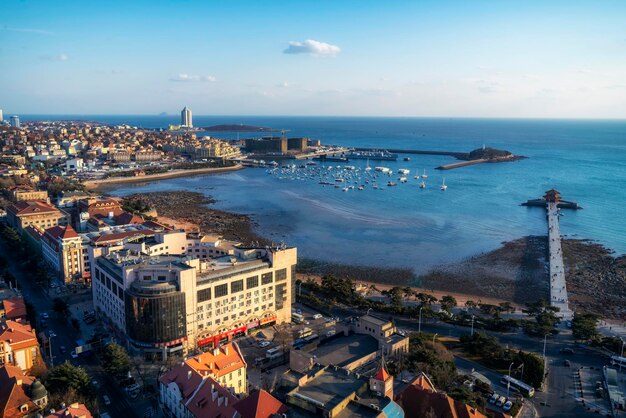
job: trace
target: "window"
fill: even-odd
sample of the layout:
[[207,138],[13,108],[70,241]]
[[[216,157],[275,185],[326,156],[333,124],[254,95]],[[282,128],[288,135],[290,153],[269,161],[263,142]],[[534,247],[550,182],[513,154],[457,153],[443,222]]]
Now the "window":
[[158,278],[159,281],[164,281],[166,280],[166,276],[162,275],[159,275]]
[[149,281],[151,280],[151,276],[145,275],[143,277],[144,282],[145,281]]
[[273,282],[273,273],[271,272],[266,273],[262,274],[261,279],[262,277],[262,285],[268,284]]
[[211,288],[207,288],[207,289],[198,290],[197,293],[197,301],[198,303],[206,301],[211,299]]
[[239,280],[238,280],[231,283],[231,293],[235,293],[243,291],[243,279]]
[[227,284],[223,284],[215,287],[215,296],[216,298],[226,296],[228,293],[228,286]]
[[276,272],[276,281],[282,281],[286,280],[287,276],[287,270],[288,269],[284,268],[277,271]]
[[253,288],[258,286],[259,283],[258,276],[251,276],[253,277],[248,277],[246,280],[246,288],[249,289]]

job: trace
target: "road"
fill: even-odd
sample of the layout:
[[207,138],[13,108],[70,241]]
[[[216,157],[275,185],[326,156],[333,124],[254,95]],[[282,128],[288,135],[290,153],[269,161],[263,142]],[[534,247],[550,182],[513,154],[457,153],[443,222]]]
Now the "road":
[[[47,312],[49,316],[48,325],[44,330],[48,336],[51,330],[57,335],[51,339],[52,357],[50,359],[50,351],[42,349],[42,353],[48,365],[52,364],[57,365],[67,360],[78,366],[84,367],[91,377],[97,381],[96,389],[99,403],[101,407],[101,412],[105,410],[115,417],[143,417],[143,409],[139,412],[132,408],[128,399],[103,371],[96,357],[72,359],[70,353],[75,347],[75,341],[82,337],[71,325],[68,317],[53,312],[53,296],[48,294],[45,290],[33,281],[26,280],[15,259],[7,256],[8,264],[8,269],[16,278],[24,299],[33,306],[37,314]],[[111,400],[111,405],[104,407],[102,395],[108,395]],[[4,246],[4,242],[0,241],[0,251],[4,254],[11,254]],[[60,346],[65,346],[66,353],[60,353]],[[42,330],[35,327],[38,333]]]

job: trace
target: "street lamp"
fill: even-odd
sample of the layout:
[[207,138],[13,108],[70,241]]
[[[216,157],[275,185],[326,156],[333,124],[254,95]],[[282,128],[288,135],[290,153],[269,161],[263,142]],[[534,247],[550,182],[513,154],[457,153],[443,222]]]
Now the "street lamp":
[[475,316],[473,314],[471,317],[471,336],[473,336],[474,330],[474,320]]
[[507,381],[507,399],[509,396],[510,383],[511,373],[511,367],[515,364],[512,362],[509,367],[508,374],[509,379]]
[[421,306],[419,310],[418,330],[418,334],[421,334],[421,324],[422,312],[423,306]]
[[366,316],[368,316],[370,311],[372,310],[372,308],[368,308],[366,314]]
[[301,290],[302,284],[305,282],[301,281],[298,285],[298,296],[301,296]]
[[[621,353],[620,357],[624,358],[624,350],[625,340],[623,339],[621,339],[622,342]],[[619,370],[621,371],[623,361],[620,361],[623,359],[620,359],[619,364]]]
[[434,344],[435,342],[436,336],[437,338],[438,333],[435,333],[433,337],[432,343]]
[[545,334],[544,337],[543,351],[544,367],[544,376],[547,371],[547,365],[546,350],[547,334]]

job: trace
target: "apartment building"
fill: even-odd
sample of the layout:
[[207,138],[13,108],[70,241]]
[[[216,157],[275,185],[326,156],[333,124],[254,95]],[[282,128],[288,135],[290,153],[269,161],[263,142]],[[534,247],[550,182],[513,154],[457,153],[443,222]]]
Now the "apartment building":
[[7,223],[11,226],[21,231],[28,226],[31,225],[43,230],[59,225],[67,225],[70,220],[70,216],[65,212],[56,208],[45,201],[23,201],[17,202],[7,207]]
[[82,239],[70,225],[56,226],[45,230],[41,238],[41,247],[44,260],[56,273],[61,280],[66,283],[76,280],[82,280],[86,277],[85,272],[85,263],[84,248],[82,244]]
[[[97,311],[126,334],[133,348],[143,351],[148,356],[166,357],[175,353],[183,353],[192,348],[213,348],[257,328],[277,323],[291,322],[292,280],[295,280],[297,250],[295,248],[267,247],[262,248],[232,245],[232,253],[203,260],[195,256],[195,248],[183,239],[184,233],[168,232],[157,234],[151,240],[125,244],[120,247],[95,248],[92,250],[91,261],[93,300]],[[194,256],[187,255],[194,248]]]
[[15,320],[7,320],[5,319],[0,321],[0,365],[11,365],[19,367],[22,371],[28,371],[32,368],[36,358],[39,357],[39,345],[33,328],[26,322]]
[[371,315],[365,315],[360,317],[354,318],[350,326],[352,332],[359,334],[364,334],[369,335],[377,339],[383,353],[390,356],[394,356],[403,353],[407,353],[409,349],[409,338],[398,334],[395,325],[391,321],[382,319]]

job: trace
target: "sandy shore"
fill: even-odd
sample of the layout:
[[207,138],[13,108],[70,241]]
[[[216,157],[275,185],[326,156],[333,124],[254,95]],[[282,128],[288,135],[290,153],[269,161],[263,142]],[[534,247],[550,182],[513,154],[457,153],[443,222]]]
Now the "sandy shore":
[[193,176],[197,175],[217,173],[240,170],[245,167],[239,164],[237,164],[231,167],[208,168],[177,170],[173,170],[163,173],[153,174],[141,176],[127,177],[114,177],[97,180],[90,180],[83,183],[87,189],[96,189],[101,186],[113,184],[128,183],[138,183],[172,178]]

